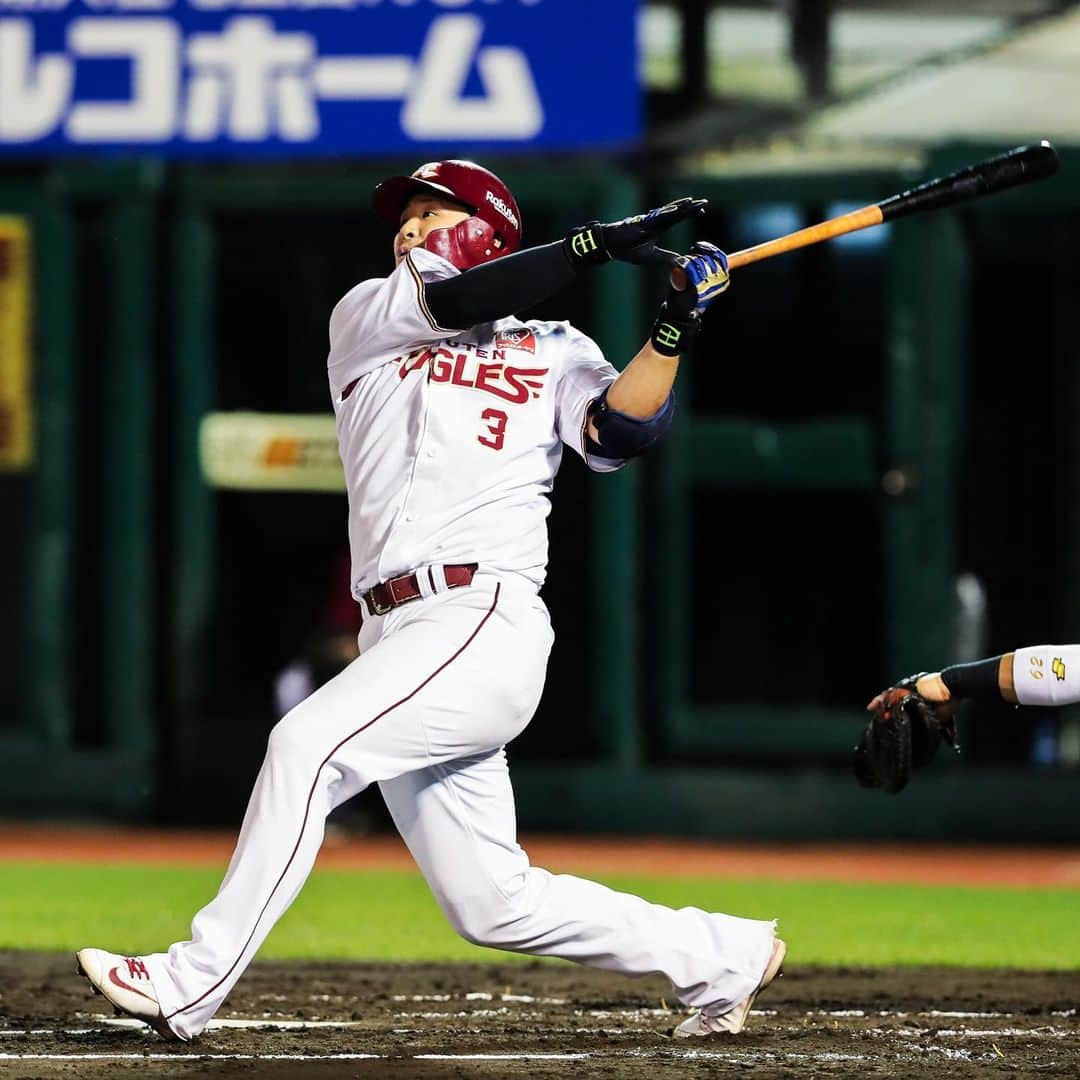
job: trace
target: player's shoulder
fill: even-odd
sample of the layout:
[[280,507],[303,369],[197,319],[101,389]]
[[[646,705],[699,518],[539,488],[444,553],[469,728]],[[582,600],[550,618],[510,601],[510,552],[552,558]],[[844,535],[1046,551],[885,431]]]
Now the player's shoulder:
[[499,326],[506,325],[527,326],[538,337],[557,337],[567,334],[573,327],[564,319],[515,319],[512,315],[510,319],[499,319]]
[[361,281],[350,288],[339,300],[335,306],[335,310],[343,306],[362,300],[371,293],[377,290],[388,278],[382,277],[373,277]]
[[356,310],[364,305],[387,279],[383,278],[370,278],[362,281],[353,286],[337,301],[330,315],[330,327],[332,336],[340,324],[348,319]]
[[537,338],[570,341],[587,337],[584,333],[567,320],[531,320],[523,321],[515,319],[499,321],[501,326],[503,321],[508,323],[512,322],[520,326],[529,328]]
[[575,366],[581,364],[592,365],[605,362],[601,348],[591,337],[567,320],[531,320],[518,324],[531,331],[537,342],[538,347],[543,347],[548,355],[561,357],[561,363],[566,366]]
[[418,275],[425,283],[450,277],[461,272],[442,257],[423,249],[413,249],[389,275],[366,278],[350,288],[336,304],[331,315],[331,322],[345,314],[353,312],[360,306],[372,300],[382,287],[399,279],[407,279]]

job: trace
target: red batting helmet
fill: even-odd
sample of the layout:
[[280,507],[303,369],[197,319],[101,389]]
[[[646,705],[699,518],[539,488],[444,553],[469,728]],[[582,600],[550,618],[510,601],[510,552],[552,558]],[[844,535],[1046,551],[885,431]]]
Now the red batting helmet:
[[424,246],[446,258],[461,269],[516,251],[520,247],[522,228],[520,211],[510,190],[494,173],[471,161],[454,159],[422,165],[410,176],[394,176],[380,183],[375,190],[372,203],[376,214],[396,229],[400,226],[400,214],[410,196],[421,190],[448,197],[464,205],[474,216],[454,228],[435,230],[426,237]]

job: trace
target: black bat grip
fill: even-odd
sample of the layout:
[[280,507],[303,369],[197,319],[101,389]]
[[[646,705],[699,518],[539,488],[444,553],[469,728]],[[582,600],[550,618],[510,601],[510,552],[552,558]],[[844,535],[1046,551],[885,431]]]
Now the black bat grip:
[[1053,175],[1058,169],[1058,155],[1051,143],[1043,139],[1040,143],[1017,147],[1005,153],[928,182],[879,202],[883,220],[888,221],[913,213],[936,209],[972,200]]

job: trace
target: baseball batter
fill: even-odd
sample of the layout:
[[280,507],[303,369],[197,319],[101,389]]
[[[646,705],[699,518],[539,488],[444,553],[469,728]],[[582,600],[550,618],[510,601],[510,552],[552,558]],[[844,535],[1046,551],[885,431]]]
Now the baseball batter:
[[[676,911],[593,882],[533,867],[516,838],[515,807],[504,747],[528,725],[540,699],[553,633],[540,591],[546,571],[548,498],[565,446],[598,472],[617,470],[661,438],[673,419],[672,388],[680,355],[691,346],[703,312],[728,286],[726,256],[709,244],[677,257],[656,242],[674,223],[704,211],[704,200],[686,199],[619,222],[586,224],[554,243],[521,250],[522,214],[506,185],[474,162],[444,160],[383,182],[375,192],[374,209],[394,229],[392,274],[355,285],[339,302],[330,317],[328,374],[348,492],[352,595],[364,610],[357,659],[285,716],[272,730],[236,847],[219,893],[193,920],[191,938],[157,954],[134,958],[90,948],[78,952],[79,970],[111,1003],[172,1039],[190,1040],[203,1030],[311,872],[331,810],[378,782],[390,813],[452,927],[471,943],[562,958],[629,975],[663,973],[692,1014],[676,1030],[681,1036],[741,1031],[756,995],[778,975],[786,952],[773,923],[688,907]],[[646,344],[619,374],[588,336],[566,322],[520,321],[514,314],[570,285],[609,259],[680,265],[687,287],[668,291]]]

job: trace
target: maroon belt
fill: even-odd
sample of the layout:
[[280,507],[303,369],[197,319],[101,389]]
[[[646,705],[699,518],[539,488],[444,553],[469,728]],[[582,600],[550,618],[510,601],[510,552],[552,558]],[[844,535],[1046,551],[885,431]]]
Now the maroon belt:
[[[436,584],[433,571],[429,569],[407,574],[383,582],[366,591],[362,596],[370,613],[377,615],[384,615],[392,609],[405,603],[419,598],[423,595],[418,579],[418,574],[426,574],[432,592],[436,591]],[[477,563],[447,565],[442,567],[448,589],[470,585],[477,569]]]

